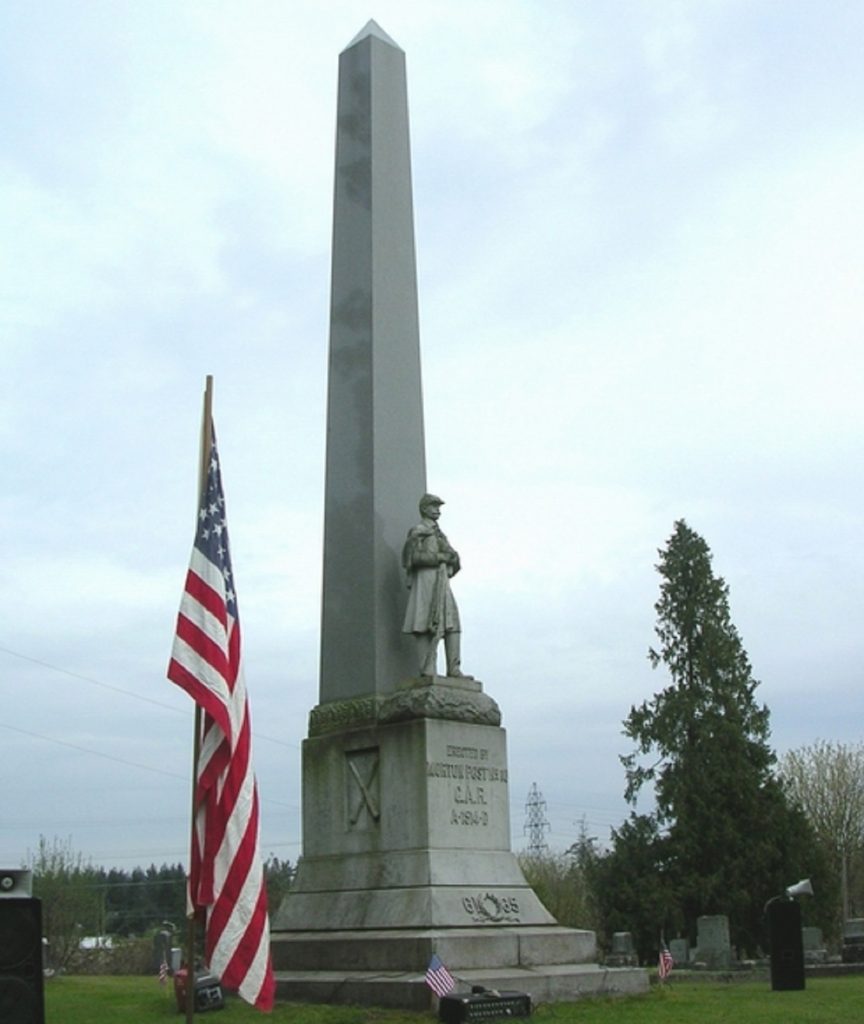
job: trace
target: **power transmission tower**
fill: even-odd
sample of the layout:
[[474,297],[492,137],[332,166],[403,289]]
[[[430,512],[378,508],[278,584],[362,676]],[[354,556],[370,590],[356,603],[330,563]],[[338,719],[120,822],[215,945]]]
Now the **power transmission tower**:
[[538,857],[548,853],[548,846],[545,839],[545,833],[550,830],[550,825],[546,817],[546,803],[535,781],[531,787],[525,807],[526,815],[526,822],[523,832],[529,836],[528,851],[529,856]]

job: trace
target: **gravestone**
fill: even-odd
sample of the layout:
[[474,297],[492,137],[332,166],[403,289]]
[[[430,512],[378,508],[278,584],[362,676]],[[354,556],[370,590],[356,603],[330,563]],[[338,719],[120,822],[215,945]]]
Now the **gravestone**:
[[844,923],[843,929],[841,957],[844,963],[857,963],[864,962],[864,918],[849,918]]
[[605,959],[606,966],[617,967],[636,966],[638,961],[633,942],[632,933],[627,931],[613,933],[611,941],[611,948]]
[[419,675],[415,640],[402,632],[407,594],[401,559],[407,532],[415,523],[426,482],[404,52],[372,21],[340,55],[333,240],[320,686],[303,749],[303,848],[292,889],[273,918],[272,952],[279,998],[427,1008],[432,998],[424,973],[435,952],[465,990],[474,985],[529,992],[537,1002],[592,994],[646,991],[645,971],[599,969],[593,932],[560,927],[529,887],[511,850],[506,738],[498,705],[470,675]]
[[731,967],[732,957],[728,917],[724,915],[705,915],[697,918],[697,959],[712,970],[727,970]]
[[675,938],[670,940],[669,945],[669,951],[676,965],[685,966],[689,964],[690,960],[690,950],[688,938]]
[[805,963],[823,963],[827,961],[828,953],[824,943],[823,934],[821,928],[813,926],[806,926],[802,928],[802,940],[804,957]]

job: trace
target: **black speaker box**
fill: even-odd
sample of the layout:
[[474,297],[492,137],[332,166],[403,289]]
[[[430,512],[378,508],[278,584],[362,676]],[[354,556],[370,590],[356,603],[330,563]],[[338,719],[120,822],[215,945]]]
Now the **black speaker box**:
[[770,949],[770,972],[772,989],[776,991],[791,990],[800,990],[805,988],[805,975],[800,905],[793,898],[770,901],[767,908]]
[[4,1024],[44,1024],[44,1001],[42,947],[41,901],[34,898],[0,898],[0,1021]]
[[518,1017],[530,1017],[532,1012],[531,996],[523,992],[485,990],[468,995],[446,996],[439,999],[439,1020],[445,1024],[462,1024],[462,1022],[489,1021]]

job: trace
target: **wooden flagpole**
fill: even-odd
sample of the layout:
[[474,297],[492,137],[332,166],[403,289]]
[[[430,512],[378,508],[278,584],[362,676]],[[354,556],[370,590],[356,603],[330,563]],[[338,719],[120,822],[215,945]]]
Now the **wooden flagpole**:
[[[187,954],[186,1024],[194,1024],[195,1000],[195,977],[196,910],[191,894],[192,868],[196,835],[196,797],[198,770],[201,746],[202,713],[200,705],[196,701],[194,712],[191,815],[189,862],[190,896],[187,912]],[[212,413],[213,375],[206,375],[202,420],[199,471],[198,502],[196,506],[196,527],[200,510],[206,495],[210,451],[212,444]]]

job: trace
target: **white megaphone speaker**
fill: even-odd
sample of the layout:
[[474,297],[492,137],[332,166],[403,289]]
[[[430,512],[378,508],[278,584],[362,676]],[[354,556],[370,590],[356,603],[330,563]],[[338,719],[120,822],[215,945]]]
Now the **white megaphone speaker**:
[[28,870],[6,869],[0,868],[0,898],[26,898],[32,896],[32,872]]
[[810,879],[802,879],[802,880],[786,889],[786,895],[790,897],[805,895],[813,896],[813,888]]

